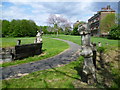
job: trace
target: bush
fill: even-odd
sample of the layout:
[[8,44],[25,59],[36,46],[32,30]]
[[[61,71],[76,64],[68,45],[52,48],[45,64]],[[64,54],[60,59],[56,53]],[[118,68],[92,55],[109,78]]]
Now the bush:
[[104,52],[106,48],[104,47],[98,47],[97,50],[99,52]]
[[77,27],[73,28],[72,36],[73,35],[79,35],[79,33],[77,29],[79,28]]
[[112,27],[110,32],[109,33],[109,37],[107,38],[114,39],[120,39],[120,25]]

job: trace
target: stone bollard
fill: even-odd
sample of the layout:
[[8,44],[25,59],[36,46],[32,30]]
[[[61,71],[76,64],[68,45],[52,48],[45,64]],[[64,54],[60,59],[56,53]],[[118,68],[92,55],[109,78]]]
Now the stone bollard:
[[83,72],[82,76],[82,80],[88,83],[88,84],[92,84],[96,82],[96,77],[95,68],[93,62],[93,51],[91,50],[93,50],[91,46],[90,39],[90,33],[88,29],[88,24],[82,24],[84,25],[80,25],[78,28],[78,30],[81,36],[82,49],[81,54],[84,58]]
[[21,44],[21,40],[17,40],[17,45],[20,45]]

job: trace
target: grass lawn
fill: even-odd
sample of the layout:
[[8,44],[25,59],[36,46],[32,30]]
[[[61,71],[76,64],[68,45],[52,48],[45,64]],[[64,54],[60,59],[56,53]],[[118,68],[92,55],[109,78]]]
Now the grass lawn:
[[81,78],[78,73],[77,70],[80,70],[79,66],[83,64],[80,63],[83,61],[83,58],[80,58],[76,61],[72,62],[69,64],[64,66],[63,64],[61,67],[60,67],[49,69],[41,71],[38,71],[30,74],[26,76],[24,76],[18,79],[3,80],[2,83],[2,88],[74,88],[73,84],[71,83],[75,80],[77,80],[81,79]]
[[8,47],[13,47],[17,44],[17,40],[20,39],[21,40],[21,44],[25,44],[34,43],[35,37],[21,37],[17,38],[2,38],[2,46],[3,48]]
[[[113,40],[105,38],[95,37],[91,37],[91,42],[93,42],[97,44],[99,43],[97,42],[101,42],[102,44],[102,46],[113,47],[118,47],[118,40]],[[46,37],[58,38],[71,41],[80,45],[81,45],[81,36],[65,35],[60,35],[57,37],[55,36],[57,35],[45,35]],[[105,44],[108,43],[108,46]]]
[[[55,55],[56,55],[68,48],[69,48],[68,44],[62,41],[56,40],[49,38],[47,38],[43,37],[43,45],[42,49],[43,51],[43,55],[42,56],[38,55],[37,55],[33,57],[26,58],[22,60],[18,60],[10,62],[3,63],[2,66],[3,67],[14,65],[25,63],[26,63],[39,60],[54,56]],[[23,38],[2,38],[2,46],[5,47],[11,47],[16,45],[16,43],[17,39],[21,39],[22,43],[20,44],[27,44],[25,43],[29,44],[27,43],[33,43],[35,38],[31,37],[25,38],[27,37]]]

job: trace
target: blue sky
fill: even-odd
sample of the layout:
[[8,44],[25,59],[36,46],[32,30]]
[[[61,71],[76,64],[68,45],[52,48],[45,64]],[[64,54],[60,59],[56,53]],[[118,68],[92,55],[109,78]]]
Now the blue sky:
[[82,21],[86,21],[98,11],[101,10],[102,7],[106,7],[107,5],[111,5],[111,9],[112,8],[117,11],[118,9],[118,0],[114,0],[110,2],[100,2],[102,1],[96,2],[98,1],[94,2],[93,0],[89,0],[84,2],[79,0],[75,2],[76,1],[69,0],[69,2],[65,1],[64,2],[56,0],[57,1],[53,0],[51,2],[47,0],[41,1],[43,0],[38,1],[32,0],[25,0],[24,2],[21,0],[4,0],[0,5],[0,9],[2,9],[2,17],[1,15],[0,19],[12,20],[13,19],[28,19],[33,20],[35,21],[37,25],[47,25],[47,18],[48,18],[50,14],[54,14],[61,15],[66,18],[73,23],[77,21],[78,20]]

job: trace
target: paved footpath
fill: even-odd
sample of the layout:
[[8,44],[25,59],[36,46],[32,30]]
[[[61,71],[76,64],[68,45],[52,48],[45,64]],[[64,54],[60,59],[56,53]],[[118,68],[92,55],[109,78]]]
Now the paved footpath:
[[49,58],[42,60],[28,63],[24,64],[20,64],[20,65],[13,66],[2,68],[1,67],[2,71],[2,77],[0,79],[5,79],[13,77],[11,78],[13,78],[17,77],[21,75],[21,76],[25,74],[31,73],[37,71],[48,69],[52,67],[52,68],[55,67],[56,67],[62,64],[66,64],[70,63],[70,62],[75,60],[79,57],[78,50],[80,50],[81,47],[79,45],[69,41],[56,38],[55,39],[63,41],[68,43],[70,47],[70,48],[59,54],[50,58]]

